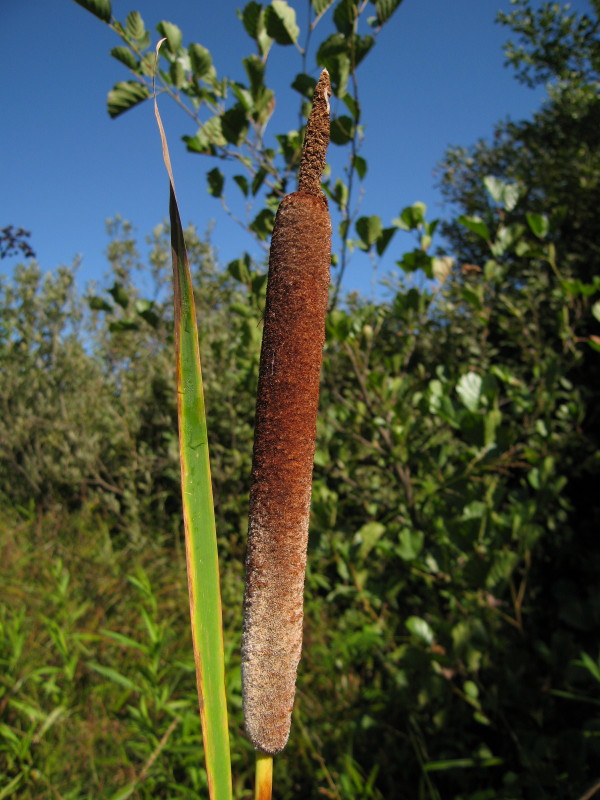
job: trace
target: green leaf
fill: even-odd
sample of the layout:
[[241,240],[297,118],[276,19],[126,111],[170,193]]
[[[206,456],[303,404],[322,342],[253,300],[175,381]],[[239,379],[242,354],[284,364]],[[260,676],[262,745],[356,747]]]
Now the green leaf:
[[188,50],[192,70],[196,78],[200,80],[205,77],[211,72],[212,64],[212,57],[210,51],[205,47],[197,43],[193,43],[189,45]]
[[549,231],[549,221],[547,215],[532,213],[527,213],[526,216],[527,222],[534,235],[539,238],[545,238]]
[[112,287],[112,288],[107,291],[111,294],[115,302],[124,309],[128,308],[129,302],[129,295],[126,289],[119,282],[115,282]]
[[313,95],[316,84],[315,78],[305,73],[298,73],[290,86],[297,91],[303,96],[311,100]]
[[524,190],[518,183],[506,183],[488,174],[483,180],[485,187],[495,202],[509,212],[515,208]]
[[248,128],[248,120],[242,103],[237,103],[222,114],[221,119],[221,130],[227,142],[237,145],[244,141]]
[[181,485],[192,636],[201,717],[206,768],[211,797],[215,800],[232,800],[231,762],[225,686],[225,674],[219,567],[206,418],[194,291],[168,153],[168,147],[156,101],[155,112],[161,136],[165,164],[170,180],[169,210],[174,289],[174,318]]
[[330,133],[331,142],[338,145],[345,145],[353,139],[355,129],[354,124],[351,118],[346,116],[335,117],[331,122]]
[[208,190],[211,195],[218,198],[222,197],[225,179],[223,175],[219,169],[215,167],[206,174],[208,186]]
[[249,185],[247,177],[243,175],[234,175],[233,178],[234,182],[239,186],[244,196],[248,196]]
[[182,32],[180,28],[174,24],[167,21],[160,21],[157,26],[157,30],[160,35],[166,38],[168,50],[175,56],[181,47],[182,39]]
[[427,621],[419,617],[411,616],[405,621],[406,628],[415,636],[430,646],[434,640],[434,635],[433,631],[427,622]]
[[265,208],[261,210],[250,225],[250,229],[257,235],[260,240],[266,240],[271,235],[274,224],[275,214],[270,210]]
[[417,229],[425,221],[426,205],[421,202],[416,202],[411,206],[405,207],[398,218],[393,219],[392,222],[396,227],[406,231]]
[[117,684],[130,691],[137,692],[140,690],[140,686],[128,678],[112,668],[104,666],[96,662],[87,662],[88,667],[107,679]]
[[239,258],[230,262],[227,266],[227,270],[235,280],[245,285],[249,285],[251,280],[250,263],[250,256],[246,253],[243,258]]
[[313,9],[317,17],[321,16],[336,0],[311,0]]
[[271,6],[266,10],[266,29],[269,36],[281,45],[296,44],[300,31],[296,23],[296,11],[284,0],[272,0]]
[[482,390],[482,379],[479,374],[472,372],[468,372],[460,378],[456,386],[456,391],[464,405],[468,410],[473,412],[478,409]]
[[420,248],[404,254],[401,260],[395,263],[407,272],[413,272],[419,269],[423,270],[429,277],[433,277],[432,266],[433,262],[433,258],[424,252]]
[[384,524],[375,521],[371,521],[362,526],[355,534],[355,542],[360,543],[359,556],[361,559],[365,559],[374,546],[384,533],[386,529]]
[[135,11],[131,11],[126,18],[126,32],[130,37],[139,41],[144,38],[146,31],[143,20],[139,12]]
[[383,229],[382,223],[379,216],[374,215],[369,217],[361,217],[356,222],[355,228],[366,250],[370,249],[382,233]]
[[594,303],[591,310],[593,315],[598,322],[600,322],[600,300]]
[[150,97],[150,93],[147,87],[139,82],[135,81],[118,82],[108,94],[107,102],[108,112],[111,118],[115,118],[126,111]]
[[88,304],[91,310],[95,310],[111,312],[113,311],[113,306],[101,298],[97,296],[92,296],[88,298]]
[[489,242],[491,238],[489,229],[487,225],[480,217],[474,215],[472,216],[462,215],[458,217],[458,223],[468,228],[469,230],[482,238],[487,242]]
[[379,26],[381,26],[387,22],[402,2],[402,0],[376,0],[375,5],[377,13],[377,21]]
[[334,23],[338,31],[348,37],[354,31],[354,25],[358,15],[357,3],[353,0],[340,0],[335,9],[333,16]]
[[267,34],[266,27],[266,22],[267,10],[263,8],[261,4],[256,2],[249,2],[244,8],[242,12],[238,12],[238,15],[241,19],[245,29],[249,36],[257,42],[260,54],[264,60],[274,40]]
[[399,541],[399,545],[397,548],[398,555],[405,561],[412,561],[416,559],[423,548],[424,542],[424,533],[420,531],[405,528],[400,532]]
[[355,155],[352,160],[352,164],[361,180],[365,177],[367,170],[367,163],[365,159],[361,156]]
[[110,0],[75,0],[78,4],[103,21],[108,23],[111,19],[112,11]]
[[382,256],[387,248],[391,240],[395,234],[397,229],[396,227],[384,228],[376,242],[376,250],[378,255]]
[[138,66],[138,62],[136,58],[129,48],[124,46],[118,46],[111,49],[110,54],[116,59],[130,69],[136,69]]

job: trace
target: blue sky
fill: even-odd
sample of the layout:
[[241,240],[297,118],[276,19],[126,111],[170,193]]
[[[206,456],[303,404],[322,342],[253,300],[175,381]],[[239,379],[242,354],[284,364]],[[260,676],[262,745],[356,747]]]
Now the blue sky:
[[[2,94],[3,123],[0,129],[0,153],[3,190],[0,196],[0,227],[10,224],[32,230],[31,242],[43,271],[82,258],[78,282],[102,281],[106,271],[105,220],[118,214],[132,222],[142,237],[166,216],[168,195],[158,136],[149,101],[112,121],[106,111],[106,93],[116,81],[128,79],[128,70],[108,55],[120,41],[104,24],[70,0],[2,0],[0,7],[0,45],[5,66]],[[469,144],[489,134],[498,119],[529,117],[541,102],[545,91],[520,87],[504,64],[502,48],[509,31],[493,23],[498,9],[509,9],[509,0],[404,0],[359,71],[360,94],[366,131],[362,154],[369,164],[361,204],[361,214],[379,214],[386,225],[405,206],[418,200],[427,203],[429,219],[444,213],[432,172],[448,144]],[[243,79],[241,59],[254,49],[235,13],[244,2],[194,0],[113,0],[113,14],[122,21],[131,9],[139,10],[151,32],[162,18],[181,26],[186,44],[196,40],[210,49],[219,74]],[[182,217],[204,230],[213,223],[213,241],[224,264],[246,250],[259,259],[262,251],[253,239],[223,213],[219,202],[208,194],[204,175],[216,164],[206,157],[187,153],[179,137],[196,132],[192,123],[165,99],[161,106],[169,140]],[[287,87],[302,65],[294,47],[275,47],[268,66],[267,81],[277,91],[277,106],[266,133],[273,135],[294,128],[297,122],[299,96]],[[412,243],[407,234],[397,235],[375,277],[370,260],[360,254],[351,261],[343,287],[371,293],[375,278],[383,275]],[[293,2],[301,29],[306,27],[306,2]],[[331,29],[328,20],[313,38],[316,43]],[[586,0],[577,0],[572,7],[584,11],[588,6]],[[5,259],[0,266],[5,273],[15,260]],[[315,76],[314,58],[308,62]]]

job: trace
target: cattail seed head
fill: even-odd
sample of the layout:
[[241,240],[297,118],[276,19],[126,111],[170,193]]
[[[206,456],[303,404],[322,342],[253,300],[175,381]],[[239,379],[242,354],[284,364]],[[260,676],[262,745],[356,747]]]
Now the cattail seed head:
[[297,670],[302,645],[303,595],[321,362],[324,342],[331,253],[331,222],[320,184],[329,132],[328,97],[330,80],[325,69],[317,84],[300,167],[299,191],[285,197],[279,207],[272,237],[258,387],[250,503],[242,659],[244,713],[247,732],[254,746],[273,755],[283,749],[289,736]]

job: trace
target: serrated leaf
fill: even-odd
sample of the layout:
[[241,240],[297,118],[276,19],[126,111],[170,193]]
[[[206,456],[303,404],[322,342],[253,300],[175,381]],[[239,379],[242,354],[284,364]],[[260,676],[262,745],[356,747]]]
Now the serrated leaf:
[[464,405],[468,410],[473,412],[478,409],[482,390],[482,379],[479,374],[472,372],[468,372],[460,378],[456,386],[456,391]]
[[111,19],[112,9],[110,0],[75,0],[75,2],[103,21],[108,23]]
[[126,31],[133,39],[139,40],[143,38],[146,32],[144,23],[140,13],[136,11],[131,11],[126,18]]
[[126,46],[118,46],[111,49],[110,55],[130,69],[136,69],[138,65],[138,61],[132,52]]
[[462,215],[458,217],[458,223],[464,226],[474,233],[482,238],[488,243],[490,240],[490,232],[488,226],[480,217],[475,216]]
[[534,213],[527,213],[526,216],[527,222],[534,235],[539,238],[545,238],[549,231],[549,221],[546,215]]
[[387,22],[402,2],[402,0],[376,0],[375,5],[377,13],[377,22],[380,27]]
[[296,11],[284,0],[272,0],[271,6],[266,11],[266,30],[268,35],[280,45],[296,44],[300,31],[296,22]]
[[150,97],[150,92],[146,86],[136,81],[118,82],[108,94],[107,101],[108,112],[111,117],[114,118]]
[[189,45],[188,50],[192,69],[196,78],[201,79],[211,72],[212,65],[212,57],[210,51],[205,47],[197,43],[193,43]]
[[225,179],[223,175],[219,169],[215,167],[206,174],[208,186],[208,190],[211,195],[218,198],[222,196]]
[[311,0],[313,9],[317,17],[319,17],[333,4],[335,0]]
[[176,25],[167,21],[160,21],[157,26],[157,30],[161,36],[165,37],[167,41],[167,46],[170,52],[174,55],[176,55],[182,43],[182,30]]

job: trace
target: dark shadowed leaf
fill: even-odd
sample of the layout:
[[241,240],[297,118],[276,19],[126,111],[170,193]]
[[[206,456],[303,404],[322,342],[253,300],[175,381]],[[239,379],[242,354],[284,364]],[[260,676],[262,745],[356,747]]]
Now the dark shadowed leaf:
[[331,120],[331,132],[330,134],[331,142],[338,145],[344,145],[351,141],[354,135],[354,124],[351,118],[347,116],[341,116]]
[[269,36],[281,45],[288,45],[296,43],[300,32],[296,22],[296,11],[284,0],[272,0],[272,4],[266,9],[266,29]]
[[211,71],[212,63],[212,58],[208,49],[197,43],[191,43],[188,49],[192,69],[196,78],[200,79],[206,76]]
[[215,167],[206,174],[209,193],[215,197],[220,197],[222,196],[225,179],[223,175],[219,169]]

